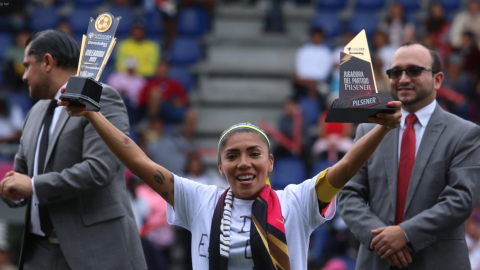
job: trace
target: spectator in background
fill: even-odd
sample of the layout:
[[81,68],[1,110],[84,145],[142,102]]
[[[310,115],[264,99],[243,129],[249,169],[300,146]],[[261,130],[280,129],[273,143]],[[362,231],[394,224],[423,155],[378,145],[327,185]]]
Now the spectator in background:
[[329,163],[333,164],[344,156],[353,145],[352,132],[353,134],[353,125],[350,123],[339,123],[325,122],[327,111],[324,111],[319,119],[318,124],[318,132],[317,139],[312,147],[312,151],[315,159],[326,159]]
[[127,72],[127,58],[133,58],[138,62],[138,67],[135,74],[146,77],[150,77],[154,75],[160,59],[160,46],[155,42],[145,37],[145,30],[143,26],[139,24],[135,24],[132,28],[130,37],[119,43],[117,47],[115,68],[117,72]]
[[[323,30],[318,28],[312,28],[309,33],[310,37],[310,42],[302,46],[296,53],[295,72],[292,79],[295,92],[295,97],[313,95],[319,95],[319,85],[326,82],[329,76],[334,63],[331,61],[331,50],[324,42],[324,37]],[[327,93],[320,95],[321,103],[323,106],[325,103]]]
[[9,48],[5,51],[4,58],[4,75],[5,85],[8,90],[13,91],[21,91],[27,93],[28,91],[28,85],[23,82],[22,77],[25,71],[25,66],[24,68],[23,62],[25,47],[26,42],[30,36],[30,32],[27,30],[21,30],[15,34],[15,45]]
[[24,119],[24,115],[22,109],[17,105],[13,103],[9,104],[7,98],[0,97],[0,144],[14,143],[18,143],[22,132],[23,123]]
[[372,45],[373,49],[372,51],[372,55],[375,55],[380,58],[380,59],[383,64],[380,71],[384,74],[389,67],[391,58],[398,47],[394,45],[389,44],[388,40],[388,36],[385,32],[378,30],[377,30],[374,35],[372,39],[373,40]]
[[480,52],[479,48],[475,42],[476,38],[473,32],[465,32],[462,36],[462,41],[461,46],[459,50],[460,53],[463,57],[464,66],[463,67],[470,75],[472,79],[477,83],[480,79]]
[[382,69],[384,66],[384,64],[382,60],[379,56],[375,55],[372,58],[372,66],[374,74],[376,86],[378,92],[386,92],[390,91],[389,80],[388,76],[386,74]]
[[143,76],[136,75],[136,71],[138,66],[137,60],[134,58],[126,58],[125,61],[126,72],[120,72],[116,71],[112,72],[107,79],[107,83],[119,92],[126,105],[130,123],[134,124],[140,121],[143,115],[143,114],[140,110],[139,103],[139,99],[141,91],[146,84],[146,80]]
[[205,173],[204,166],[202,160],[195,154],[188,155],[186,170],[186,175],[185,177],[189,179],[205,185],[214,185],[219,187],[226,188],[230,185],[225,181],[220,177],[219,176]]
[[17,270],[18,268],[11,264],[10,255],[9,249],[10,247],[7,241],[7,225],[5,221],[0,220],[0,270]]
[[[6,0],[2,2],[2,7],[0,7],[0,31],[2,31],[14,33],[23,29],[27,28],[27,20],[26,15],[23,11],[25,6],[25,0]],[[7,5],[3,3],[9,3]]]
[[159,64],[154,78],[149,81],[142,90],[140,95],[139,104],[142,107],[146,107],[148,111],[148,116],[153,118],[160,117],[166,124],[175,124],[184,123],[184,135],[187,140],[190,140],[193,136],[195,131],[195,127],[198,115],[197,111],[189,107],[189,102],[188,97],[181,83],[168,77],[169,66],[166,61],[161,61]]
[[397,3],[393,3],[389,9],[389,14],[386,20],[382,21],[379,25],[379,30],[385,32],[383,33],[388,33],[388,39],[390,42],[390,44],[398,48],[402,43],[413,40],[415,37],[415,26],[411,23],[406,21],[403,8],[401,4]]
[[465,223],[466,239],[467,245],[469,252],[469,257],[472,269],[473,270],[480,270],[480,238],[479,223],[475,219],[471,217]]
[[445,17],[445,12],[443,6],[438,2],[433,2],[430,6],[429,12],[429,16],[424,24],[425,30],[424,32],[432,35],[433,42],[434,48],[437,52],[441,48],[446,51],[450,51],[450,45],[448,41],[448,34],[450,29],[450,25],[448,21]]
[[172,129],[168,129],[160,118],[152,117],[149,121],[149,127],[142,134],[143,147],[146,151],[147,154],[154,162],[163,164],[165,168],[177,175],[181,175],[184,171],[186,165],[188,149],[190,151],[190,142],[181,134]]
[[479,41],[478,39],[480,36],[480,4],[478,0],[470,0],[467,6],[467,10],[459,13],[454,17],[451,27],[450,34],[450,41],[451,45],[455,48],[460,48],[463,44],[462,37],[465,32],[470,32],[474,33],[476,38],[475,42],[478,46]]
[[142,198],[137,196],[136,191],[138,187],[144,184],[137,176],[133,175],[128,179],[128,186],[130,203],[131,203],[134,216],[139,231],[141,231],[147,218],[150,214],[150,209],[147,201]]

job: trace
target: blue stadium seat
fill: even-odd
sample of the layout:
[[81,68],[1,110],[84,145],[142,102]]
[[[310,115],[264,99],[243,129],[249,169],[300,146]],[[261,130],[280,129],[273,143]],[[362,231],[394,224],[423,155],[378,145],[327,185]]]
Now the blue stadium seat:
[[327,11],[325,10],[332,11],[337,11],[346,7],[347,5],[347,0],[318,0],[317,3],[317,9],[320,11]]
[[96,19],[96,17],[91,8],[79,7],[75,7],[74,11],[72,12],[71,16],[68,16],[68,23],[69,23],[72,30],[74,36],[82,35],[87,33],[87,31],[89,23],[89,19],[92,18]]
[[36,7],[30,17],[30,24],[29,26],[31,31],[42,30],[48,29],[51,28],[56,28],[58,25],[60,21],[60,17],[56,10],[52,7]]
[[14,45],[14,41],[12,35],[8,33],[0,32],[0,62],[4,60],[3,59],[5,53],[7,49],[13,45]]
[[25,115],[27,115],[33,104],[32,105],[32,100],[27,92],[11,92],[9,95],[9,102],[13,103],[11,104],[16,104],[20,106],[21,107],[24,114]]
[[333,12],[329,12],[323,11],[325,12],[317,12],[313,18],[312,19],[311,23],[311,27],[320,28],[322,29],[327,39],[333,37],[337,36],[341,34],[342,27],[341,22],[337,14]]
[[376,15],[372,12],[355,12],[351,19],[349,23],[349,30],[356,34],[360,32],[363,29],[365,29],[367,37],[370,38],[374,33],[377,29],[378,25],[378,20]]
[[386,1],[384,0],[357,0],[355,4],[356,13],[356,11],[377,11],[382,8],[384,7]]
[[159,37],[163,32],[163,24],[162,15],[160,11],[156,10],[155,11],[149,12],[144,14],[143,18],[145,23],[144,23],[147,35],[150,38],[159,38]]
[[305,167],[301,159],[293,157],[282,158],[276,159],[273,172],[273,178],[271,182],[273,190],[279,190],[284,189],[287,185],[292,184],[298,184],[306,180],[307,175],[305,169]]
[[323,159],[319,159],[315,161],[313,166],[311,170],[310,177],[313,177],[321,172],[327,168],[332,166],[336,163],[334,162],[330,162],[327,160]]
[[106,1],[104,0],[74,0],[75,5],[80,5],[92,7],[103,4]]
[[461,3],[461,0],[437,0],[437,2],[440,2],[446,11],[448,11],[452,12],[456,10],[460,7]]
[[202,50],[201,46],[199,42],[196,38],[182,37],[178,37],[173,40],[170,51],[170,55],[169,62],[172,64],[181,64],[179,65],[193,64],[202,58]]
[[178,66],[171,66],[169,70],[169,77],[173,79],[177,80],[182,83],[182,85],[187,93],[189,93],[192,89],[193,79],[191,74],[187,68],[186,67]]
[[187,36],[196,37],[203,35],[209,31],[209,20],[208,16],[206,12],[203,8],[195,7],[197,8],[187,8],[181,11],[180,12],[177,22],[177,26],[179,34],[183,36]]
[[120,21],[119,25],[117,29],[116,36],[120,38],[128,36],[134,24],[135,17],[132,8],[125,6],[113,6],[109,11],[115,18],[120,16],[122,17]]
[[299,105],[302,109],[303,115],[309,125],[317,125],[318,123],[318,118],[321,113],[321,109],[318,100],[314,98],[310,98],[305,96],[306,97],[300,97],[298,101]]
[[416,11],[420,9],[420,1],[418,0],[396,0],[395,2],[399,3],[403,8],[406,13],[413,12],[411,11]]

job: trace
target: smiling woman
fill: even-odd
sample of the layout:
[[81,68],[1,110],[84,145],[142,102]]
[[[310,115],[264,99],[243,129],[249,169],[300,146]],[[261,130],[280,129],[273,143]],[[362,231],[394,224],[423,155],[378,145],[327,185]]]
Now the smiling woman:
[[270,144],[268,137],[260,128],[248,123],[234,125],[223,132],[219,141],[218,169],[220,173],[230,183],[230,188],[224,190],[217,187],[204,185],[175,175],[163,167],[151,161],[129,138],[119,131],[99,112],[87,112],[59,100],[59,105],[69,105],[65,108],[71,116],[83,116],[88,119],[112,151],[133,173],[137,175],[168,202],[167,218],[169,223],[181,226],[192,232],[192,255],[193,269],[198,270],[254,269],[271,270],[277,269],[298,270],[307,269],[307,254],[310,235],[316,227],[334,216],[336,205],[334,198],[336,194],[359,170],[372,154],[385,136],[390,130],[397,127],[401,120],[400,102],[391,102],[389,106],[397,108],[396,114],[380,114],[371,118],[372,122],[379,124],[357,142],[345,156],[335,165],[298,185],[289,185],[283,190],[275,191],[270,188],[268,174],[273,170],[274,160],[269,148]]

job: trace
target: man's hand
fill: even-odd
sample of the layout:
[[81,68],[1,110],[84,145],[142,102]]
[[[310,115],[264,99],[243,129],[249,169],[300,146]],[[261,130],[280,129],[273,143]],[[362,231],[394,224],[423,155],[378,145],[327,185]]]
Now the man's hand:
[[408,266],[408,264],[412,262],[412,259],[410,254],[411,250],[407,245],[400,250],[395,253],[389,257],[386,258],[386,259],[390,265],[395,266],[398,268],[400,268]]
[[375,236],[372,241],[370,245],[370,249],[375,250],[379,256],[383,259],[387,258],[394,254],[401,249],[406,246],[407,240],[405,234],[403,230],[398,224],[394,226],[381,227],[371,231]]
[[26,175],[18,173],[12,171],[8,172],[0,183],[0,193],[5,197],[12,200],[19,200],[23,199],[27,196],[31,196],[33,193],[31,183],[31,178]]

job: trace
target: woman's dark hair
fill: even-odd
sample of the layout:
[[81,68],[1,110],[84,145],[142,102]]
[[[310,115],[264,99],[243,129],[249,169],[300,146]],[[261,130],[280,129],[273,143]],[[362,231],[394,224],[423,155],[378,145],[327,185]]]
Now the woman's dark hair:
[[420,42],[416,41],[410,41],[401,45],[400,47],[404,47],[413,45],[417,45],[416,44],[424,47],[428,50],[432,59],[432,64],[431,68],[434,72],[432,74],[437,73],[442,71],[442,67],[440,59],[438,55],[435,50],[434,50],[428,46]]
[[79,47],[73,37],[61,30],[55,29],[47,29],[49,30],[36,31],[30,36],[26,43],[26,46],[30,45],[28,52],[28,56],[33,55],[37,62],[41,62],[45,54],[47,53],[51,54],[53,58],[57,63],[58,67],[69,70],[71,69],[75,70],[78,68],[78,64],[80,52]]
[[239,133],[253,133],[257,134],[262,141],[267,145],[268,153],[269,157],[271,153],[270,150],[270,145],[266,137],[258,131],[252,128],[246,127],[241,127],[233,129],[232,128],[239,125],[246,125],[251,126],[262,131],[265,135],[266,134],[263,130],[256,126],[251,124],[244,123],[240,123],[232,126],[228,128],[223,132],[222,131],[221,139],[219,143],[218,152],[218,163],[221,164],[221,150],[225,145],[229,138],[231,138],[234,134]]

